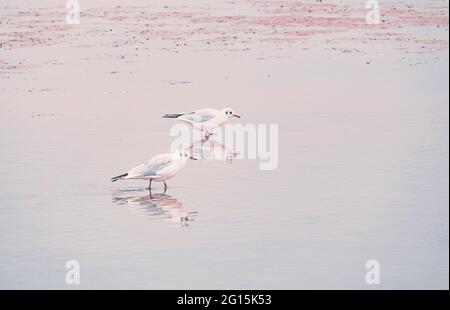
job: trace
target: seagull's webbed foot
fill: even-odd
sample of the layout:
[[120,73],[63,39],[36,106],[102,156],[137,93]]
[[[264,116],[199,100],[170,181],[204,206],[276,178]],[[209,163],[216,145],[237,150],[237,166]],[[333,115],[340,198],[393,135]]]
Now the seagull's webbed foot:
[[206,141],[209,140],[210,136],[211,136],[214,134],[208,131],[206,131],[205,135],[205,139]]

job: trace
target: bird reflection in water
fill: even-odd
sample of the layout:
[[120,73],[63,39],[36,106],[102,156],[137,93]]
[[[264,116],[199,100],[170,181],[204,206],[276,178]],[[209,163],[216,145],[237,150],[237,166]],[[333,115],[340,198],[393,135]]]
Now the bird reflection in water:
[[145,211],[146,215],[154,219],[165,219],[181,227],[189,226],[189,224],[193,219],[197,212],[190,212],[185,209],[182,203],[175,198],[165,193],[165,192],[157,194],[147,190],[148,194],[143,196],[142,195],[142,191],[135,191],[140,194],[119,197],[117,196],[113,198],[113,202],[119,205],[125,205],[129,207],[136,208]]
[[191,156],[196,159],[211,160],[224,161],[228,164],[231,164],[237,157],[238,153],[234,152],[221,143],[213,140],[206,140],[205,139],[192,143],[189,150]]

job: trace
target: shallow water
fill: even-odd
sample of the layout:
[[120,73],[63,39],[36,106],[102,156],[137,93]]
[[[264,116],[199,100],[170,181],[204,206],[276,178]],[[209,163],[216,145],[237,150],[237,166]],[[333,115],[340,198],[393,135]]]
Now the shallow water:
[[[174,30],[166,40],[137,40],[125,43],[139,28],[139,22],[110,21],[105,25],[94,16],[86,15],[78,28],[30,35],[40,40],[11,41],[1,50],[0,119],[0,167],[3,179],[0,200],[0,288],[61,288],[238,289],[374,289],[448,289],[448,12],[444,29],[416,19],[402,30],[411,40],[371,41],[372,35],[368,29],[353,30],[354,24],[341,33],[299,35],[301,39],[264,42],[268,29],[285,30],[286,24],[254,25],[252,19],[220,26],[243,37],[248,27],[261,27],[261,37],[224,46],[221,42],[232,42],[215,22],[203,24],[203,32],[190,35],[181,33],[186,46],[178,46],[177,31],[193,24],[166,14],[162,28]],[[150,195],[146,183],[138,181],[110,183],[110,178],[157,154],[167,152],[174,138],[169,135],[172,122],[161,118],[164,113],[207,107],[233,107],[243,118],[232,123],[279,125],[279,159],[276,171],[260,171],[258,160],[217,158],[190,162],[170,183],[166,194],[158,183]],[[241,10],[226,2],[214,7],[197,4],[172,10],[178,12],[205,12],[206,16],[272,14],[272,8],[256,10],[263,2],[253,1]],[[65,262],[78,259],[81,271],[81,285],[72,287],[65,283]],[[381,285],[369,286],[365,283],[366,261],[374,259],[381,263]],[[126,19],[132,9],[120,11],[113,3],[107,8]],[[2,24],[2,33],[13,31],[15,16],[12,24]],[[141,10],[160,13],[162,3]],[[376,30],[386,37],[394,28]],[[15,9],[9,7],[1,17],[10,16]],[[429,2],[447,7],[446,2]],[[329,38],[340,38],[330,45]]]

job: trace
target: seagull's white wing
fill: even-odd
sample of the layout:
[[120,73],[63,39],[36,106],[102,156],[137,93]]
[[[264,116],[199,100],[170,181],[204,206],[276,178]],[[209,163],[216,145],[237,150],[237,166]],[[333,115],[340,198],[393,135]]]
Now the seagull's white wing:
[[213,109],[202,109],[196,111],[192,113],[181,115],[178,119],[193,123],[204,123],[210,121],[216,117],[218,113],[218,111]]
[[128,178],[146,177],[157,176],[158,172],[167,167],[172,163],[172,159],[170,154],[163,154],[154,157],[147,162],[143,164],[137,166],[131,169],[128,173],[127,179]]

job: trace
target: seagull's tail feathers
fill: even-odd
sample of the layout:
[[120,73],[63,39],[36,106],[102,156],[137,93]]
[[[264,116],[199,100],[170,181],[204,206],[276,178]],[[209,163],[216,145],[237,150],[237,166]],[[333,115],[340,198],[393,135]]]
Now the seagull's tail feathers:
[[119,175],[112,178],[111,177],[111,182],[114,182],[118,180],[122,179],[127,176],[128,176],[128,173],[124,173],[124,174]]
[[196,113],[194,112],[186,112],[184,113],[172,113],[166,114],[161,117],[166,118],[170,118],[175,119],[185,115],[192,114]]
[[172,114],[166,114],[161,117],[166,118],[170,118],[175,119],[185,114],[183,113],[174,113]]

